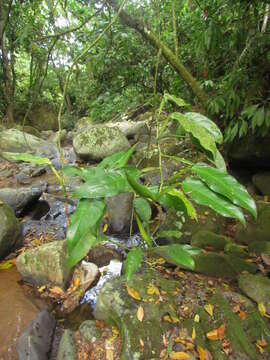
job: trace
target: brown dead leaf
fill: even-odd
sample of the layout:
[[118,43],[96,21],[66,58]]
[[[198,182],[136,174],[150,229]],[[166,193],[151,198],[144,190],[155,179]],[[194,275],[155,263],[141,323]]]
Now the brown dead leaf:
[[127,291],[130,296],[134,299],[137,300],[141,300],[140,294],[134,289],[130,287],[127,285],[126,284]]
[[64,291],[59,287],[56,286],[52,287],[49,289],[50,293],[56,296],[64,296]]
[[240,312],[241,309],[239,304],[238,304],[234,306],[232,310],[235,314],[236,313]]
[[225,324],[223,324],[217,329],[219,338],[221,341],[225,336],[225,328],[226,330]]
[[212,356],[208,350],[203,348],[202,347],[198,345],[197,348],[197,350],[199,357],[200,360],[212,360]]
[[137,319],[141,322],[143,321],[144,315],[144,310],[142,306],[139,306],[137,312]]
[[219,338],[217,329],[215,329],[210,331],[206,334],[206,335],[208,339],[212,341],[220,339]]
[[240,310],[239,315],[240,320],[243,321],[246,319],[246,313],[244,311]]
[[174,352],[174,351],[170,353],[170,359],[175,360],[187,360],[191,359],[191,356],[188,354],[184,352]]
[[261,254],[261,257],[265,265],[270,266],[270,256],[266,254],[262,253],[264,254]]
[[103,330],[105,326],[103,321],[99,320],[95,320],[95,324],[99,329]]
[[143,348],[144,346],[144,342],[141,338],[139,339],[140,343],[140,347]]

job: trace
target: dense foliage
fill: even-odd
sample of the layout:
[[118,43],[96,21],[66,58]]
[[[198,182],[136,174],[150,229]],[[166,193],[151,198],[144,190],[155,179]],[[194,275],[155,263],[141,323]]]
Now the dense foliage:
[[[231,140],[237,135],[244,136],[249,130],[266,135],[270,122],[270,92],[269,88],[270,56],[269,6],[268,1],[228,0],[185,1],[167,0],[142,0],[138,1],[126,1],[124,11],[131,19],[146,23],[160,41],[168,47],[199,83],[209,101],[206,106],[199,101],[169,61],[141,35],[122,21],[115,23],[93,48],[75,64],[66,95],[63,120],[66,127],[80,116],[89,115],[97,121],[105,121],[119,113],[142,104],[153,105],[156,96],[168,91],[198,105],[216,119],[221,127],[226,129],[226,139]],[[57,108],[61,101],[68,69],[73,61],[102,31],[110,22],[115,14],[115,1],[39,0],[2,0],[0,6],[1,67],[0,72],[0,115],[5,122],[19,122],[26,118],[38,104],[46,104],[53,108]]]

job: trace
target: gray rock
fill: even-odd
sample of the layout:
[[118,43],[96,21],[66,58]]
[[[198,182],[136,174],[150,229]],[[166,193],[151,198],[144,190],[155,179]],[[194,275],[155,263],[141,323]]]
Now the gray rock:
[[29,153],[44,157],[53,158],[58,157],[58,153],[57,148],[54,144],[39,138],[33,135],[25,133],[19,130],[15,129],[8,129],[0,133],[0,153],[8,152],[23,153]]
[[78,157],[84,160],[100,161],[106,157],[112,155],[117,152],[121,151],[125,151],[129,149],[130,145],[127,139],[121,131],[117,128],[110,128],[106,126],[101,125],[99,126],[97,125],[92,127],[87,128],[83,128],[83,130],[77,134],[73,140],[73,146],[74,150]]
[[130,223],[132,214],[133,204],[133,200],[134,194],[129,192],[127,193],[123,193],[106,199],[110,230],[114,233],[119,233],[128,232],[130,228]]
[[86,117],[83,117],[77,120],[75,126],[75,131],[79,131],[83,128],[90,126],[94,125],[93,124],[93,119],[90,117],[84,116]]
[[268,313],[270,313],[270,280],[266,277],[261,275],[243,274],[238,277],[238,284],[240,288],[247,296],[253,300],[258,304],[263,303]]
[[20,188],[19,189],[13,188],[4,188],[0,189],[0,200],[4,202],[13,208],[16,213],[20,213],[25,207],[32,203],[36,202],[40,197],[42,193],[42,191],[40,187],[34,187],[30,188]]
[[22,237],[21,236],[21,228],[20,224],[16,218],[13,209],[9,206],[0,202],[0,259],[7,255],[17,247],[21,244]]
[[49,354],[51,347],[54,331],[56,324],[54,317],[47,311],[43,309],[38,315],[29,326],[22,334],[17,341],[16,347],[19,360],[48,360]]
[[24,252],[17,258],[16,265],[18,270],[23,277],[28,281],[37,285],[52,284],[64,287],[71,273],[71,269],[66,266],[66,241],[60,241],[55,241]]
[[95,321],[91,320],[86,320],[80,325],[79,330],[80,333],[85,340],[89,342],[94,342],[99,338],[101,337],[102,333],[100,329],[96,326]]
[[106,126],[114,128],[115,127],[119,129],[127,138],[136,136],[140,131],[141,134],[143,129],[146,134],[148,130],[147,129],[146,123],[143,121],[138,122],[129,120],[122,120],[124,121],[116,122],[108,122],[107,121]]
[[57,360],[76,360],[77,358],[77,350],[74,335],[72,331],[67,329],[66,329],[63,334],[61,339],[57,356]]
[[261,193],[263,195],[265,195],[269,197],[270,199],[270,172],[262,172],[264,173],[259,173],[253,176],[252,178],[252,182]]

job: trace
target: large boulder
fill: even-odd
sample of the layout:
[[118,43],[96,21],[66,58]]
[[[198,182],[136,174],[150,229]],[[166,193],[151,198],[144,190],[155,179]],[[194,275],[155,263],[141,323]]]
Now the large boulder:
[[42,194],[42,189],[39,187],[34,187],[30,188],[20,188],[19,189],[13,188],[4,188],[0,189],[0,200],[5,203],[12,207],[15,212],[20,212],[27,206],[34,203],[35,202],[39,199]]
[[258,173],[252,177],[252,181],[253,183],[263,196],[264,194],[270,198],[270,172],[261,172],[263,173]]
[[21,244],[21,228],[20,224],[16,218],[13,209],[9,206],[5,204],[0,202],[0,259],[7,255],[17,247]]
[[45,157],[52,158],[58,157],[58,153],[57,149],[55,145],[49,142],[39,138],[35,136],[21,131],[17,129],[8,129],[0,132],[0,155],[5,152],[26,153],[31,153],[36,155]]
[[[163,346],[162,341],[164,335],[173,325],[163,320],[164,315],[168,314],[173,318],[177,318],[175,291],[179,283],[172,280],[165,279],[163,275],[157,271],[145,269],[141,274],[134,275],[127,289],[125,277],[120,277],[114,278],[105,283],[99,294],[97,304],[94,312],[95,318],[114,324],[121,329],[122,339],[123,344],[122,349],[122,359],[136,360],[141,359],[157,359]],[[138,321],[137,314],[140,305],[144,311],[144,316],[143,321]],[[151,283],[156,292],[154,294],[147,290]],[[160,294],[166,294],[166,301],[160,301]],[[137,300],[130,296],[127,290],[132,294],[137,296]],[[140,347],[140,338],[144,343],[144,347]]]
[[48,105],[46,104],[40,104],[36,106],[35,105],[29,115],[29,117],[28,124],[36,128],[41,131],[44,130],[52,130],[56,131],[58,129],[58,125],[57,112]]
[[146,134],[148,132],[147,127],[145,122],[140,122],[124,120],[123,121],[117,122],[110,122],[106,123],[106,126],[114,128],[116,127],[117,128],[128,138],[133,137],[139,133],[140,132],[141,134],[143,130]]
[[117,128],[112,128],[105,126],[92,126],[84,129],[76,135],[73,141],[73,146],[74,150],[78,157],[82,159],[82,160],[99,161],[103,159],[108,156],[112,155],[117,152],[121,151],[125,151],[129,149],[130,145],[127,139],[121,131]]
[[53,316],[47,311],[43,309],[38,315],[32,322],[28,327],[22,334],[17,341],[16,347],[17,347],[18,360],[25,360],[29,359],[34,360],[48,360],[52,343],[56,322]]
[[66,266],[66,241],[62,241],[55,241],[24,252],[17,258],[16,265],[18,270],[25,280],[38,285],[53,284],[64,288],[71,274],[71,270]]
[[248,169],[253,170],[259,169],[270,170],[270,158],[269,135],[264,137],[256,137],[251,134],[239,139],[235,140],[229,147],[227,152],[229,161],[232,165],[236,167],[240,167]]

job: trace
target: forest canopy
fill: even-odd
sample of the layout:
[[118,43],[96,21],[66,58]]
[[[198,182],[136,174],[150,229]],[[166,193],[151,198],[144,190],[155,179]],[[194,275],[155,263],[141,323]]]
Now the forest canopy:
[[[269,19],[270,11],[268,1],[198,0],[155,0],[125,1],[118,19],[111,24],[122,2],[114,0],[101,1],[83,0],[2,0],[0,6],[0,38],[1,42],[0,95],[0,118],[4,124],[21,123],[31,117],[31,112],[41,105],[56,112],[62,101],[66,79],[70,66],[74,64],[64,100],[63,127],[71,127],[80,116],[91,116],[95,122],[103,122],[126,110],[140,106],[150,107],[166,92],[183,98],[214,118],[226,132],[226,140],[233,140],[236,136],[243,137],[249,132],[267,135],[270,123],[270,42]],[[103,34],[93,47],[88,46]]]

